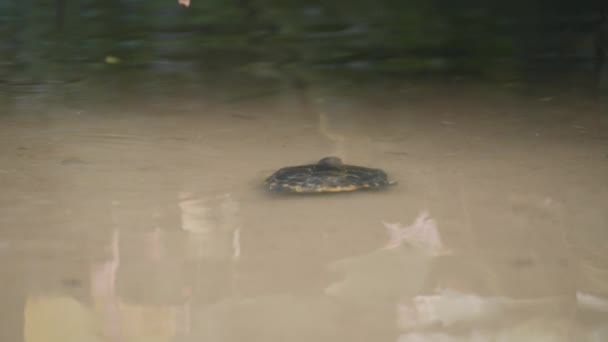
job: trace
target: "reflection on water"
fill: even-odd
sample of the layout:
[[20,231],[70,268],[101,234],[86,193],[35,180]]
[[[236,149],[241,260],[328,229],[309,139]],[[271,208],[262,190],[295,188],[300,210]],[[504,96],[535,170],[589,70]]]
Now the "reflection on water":
[[[608,165],[605,127],[597,125],[597,113],[586,97],[570,101],[554,92],[552,101],[520,96],[503,90],[405,84],[388,87],[354,87],[310,106],[298,107],[293,92],[225,103],[226,96],[178,101],[169,96],[152,105],[144,100],[100,106],[76,103],[25,116],[21,105],[0,119],[0,183],[0,250],[3,278],[11,281],[1,291],[0,338],[10,341],[429,341],[602,341],[608,339],[608,256],[605,249],[608,193],[605,183]],[[313,162],[329,154],[345,154],[349,163],[384,168],[400,182],[392,191],[314,196],[270,196],[262,187],[263,180],[279,167]]]
[[[308,5],[292,2],[265,4],[244,0],[236,3],[204,0],[77,2],[59,0],[45,4],[14,1],[0,2],[0,52],[0,217],[0,341],[56,342],[201,341],[608,341],[608,184],[608,120],[605,91],[608,87],[606,16],[590,5],[471,3],[408,1],[364,1],[341,6],[332,3]],[[313,163],[328,155],[339,156],[349,164],[383,168],[400,184],[389,192],[271,197],[262,187],[263,179],[282,166]],[[419,75],[434,75],[441,82],[421,81]],[[544,79],[556,79],[554,84],[533,84]]]
[[389,232],[390,238],[390,242],[387,248],[395,248],[405,242],[419,249],[425,253],[436,256],[451,253],[443,245],[436,222],[430,216],[428,212],[422,211],[418,216],[413,224],[409,226],[402,226],[398,223],[390,223],[382,222]]

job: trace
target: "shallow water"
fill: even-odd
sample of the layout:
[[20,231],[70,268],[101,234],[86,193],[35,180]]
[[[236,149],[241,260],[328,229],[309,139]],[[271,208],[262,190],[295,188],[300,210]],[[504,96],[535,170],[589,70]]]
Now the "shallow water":
[[[0,336],[2,341],[416,341],[598,341],[608,340],[608,181],[608,123],[601,105],[591,98],[547,88],[526,96],[507,88],[457,84],[413,83],[355,86],[303,96],[292,89],[265,92],[263,86],[207,92],[197,89],[171,94],[136,92],[131,96],[120,96],[121,88],[95,95],[93,101],[28,96],[14,100],[0,119],[0,249],[3,280]],[[399,185],[385,191],[311,196],[280,196],[267,193],[262,186],[264,178],[280,167],[314,162],[327,155],[338,155],[351,164],[383,168]],[[432,253],[427,233],[408,240],[408,226],[426,212],[439,234],[440,253]],[[396,242],[386,229],[391,226],[406,232]]]

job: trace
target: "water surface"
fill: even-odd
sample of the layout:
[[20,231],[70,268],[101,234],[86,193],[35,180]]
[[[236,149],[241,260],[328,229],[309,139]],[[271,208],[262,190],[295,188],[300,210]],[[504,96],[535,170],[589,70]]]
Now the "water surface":
[[[601,104],[591,97],[549,87],[523,91],[504,85],[473,84],[466,82],[348,82],[341,86],[313,85],[304,90],[281,83],[241,83],[237,81],[213,85],[170,83],[165,88],[116,86],[60,88],[63,98],[47,89],[13,97],[0,121],[0,227],[1,268],[5,285],[1,291],[2,340],[51,341],[471,341],[601,341],[607,338],[608,284],[607,224],[608,220],[608,127]],[[328,155],[338,155],[350,164],[383,168],[399,185],[385,191],[312,196],[278,196],[265,192],[262,180],[282,166],[312,163]],[[404,232],[396,241],[387,226]],[[436,229],[438,236],[423,232]]]

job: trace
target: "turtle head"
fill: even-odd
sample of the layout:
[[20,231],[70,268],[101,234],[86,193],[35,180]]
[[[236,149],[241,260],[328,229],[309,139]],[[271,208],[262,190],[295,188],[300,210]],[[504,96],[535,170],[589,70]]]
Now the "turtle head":
[[342,160],[338,157],[332,156],[328,156],[330,157],[326,157],[320,160],[318,163],[319,164],[327,166],[337,167],[342,165]]

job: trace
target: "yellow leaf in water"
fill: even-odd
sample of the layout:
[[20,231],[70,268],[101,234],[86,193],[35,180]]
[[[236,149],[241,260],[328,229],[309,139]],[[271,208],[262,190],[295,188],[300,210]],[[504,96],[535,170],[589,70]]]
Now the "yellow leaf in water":
[[108,64],[117,64],[121,62],[121,60],[117,57],[110,55],[109,55],[105,57],[105,62]]

